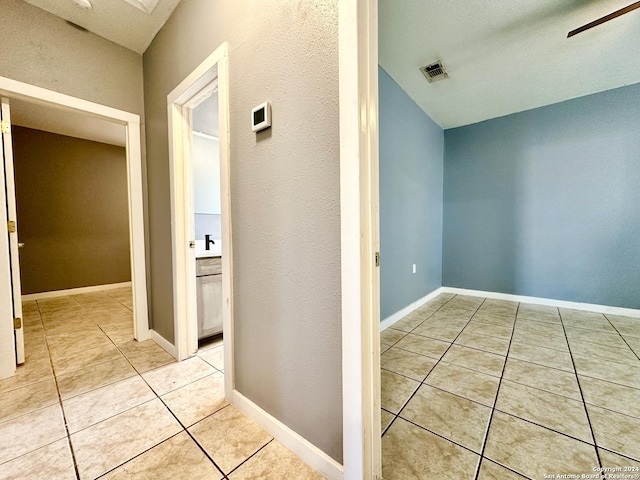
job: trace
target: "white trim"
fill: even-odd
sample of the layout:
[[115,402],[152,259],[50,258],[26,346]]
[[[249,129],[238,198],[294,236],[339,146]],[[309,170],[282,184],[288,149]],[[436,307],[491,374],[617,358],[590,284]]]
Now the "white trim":
[[144,193],[142,173],[141,131],[139,116],[136,121],[129,121],[126,126],[127,179],[128,189],[129,223],[132,291],[134,322],[134,338],[141,342],[149,339],[149,314],[147,300],[147,288],[145,244],[145,233],[144,228],[145,222],[143,197]]
[[340,0],[339,5],[338,33],[339,43],[340,170],[342,321],[343,441],[344,478],[349,480],[378,479],[382,477],[380,415],[379,272],[374,263],[374,253],[379,251],[378,198],[378,34],[377,30],[378,0]]
[[106,106],[0,76],[0,95],[59,109],[78,112],[120,124],[125,126],[126,138],[130,248],[131,264],[131,272],[133,289],[134,337],[140,341],[148,340],[149,334],[145,248],[143,197],[144,193],[142,176],[141,129],[139,115]]
[[205,93],[209,93],[207,88],[217,77],[216,64],[228,55],[228,46],[225,41],[197,67],[177,86],[167,96],[167,105],[175,104],[182,105],[197,99]]
[[177,359],[177,354],[175,346],[168,341],[158,333],[154,330],[150,330],[150,339],[156,343],[173,357]]
[[0,76],[0,94],[5,95],[9,97],[56,108],[66,110],[89,114],[92,116],[119,123],[124,125],[128,123],[139,124],[140,120],[139,115],[127,112],[57,92],[21,82],[15,80]]
[[223,55],[217,62],[218,76],[219,134],[220,162],[221,229],[222,257],[223,331],[225,338],[224,358],[225,372],[224,378],[225,386],[225,397],[229,400],[235,387],[234,338],[233,269],[232,213],[231,206],[231,175],[230,136],[230,113],[229,72],[227,50],[227,43],[219,48],[223,48]]
[[29,301],[46,299],[66,296],[75,295],[105,291],[129,287],[133,286],[130,280],[129,282],[124,282],[112,284],[108,284],[68,289],[54,291],[42,292],[24,295],[22,297],[23,301]]
[[415,310],[429,301],[433,299],[443,292],[443,288],[441,287],[423,297],[413,302],[400,310],[389,316],[384,319],[381,323],[380,328],[380,332],[388,328],[403,318],[410,313]]
[[190,74],[167,96],[170,168],[174,305],[174,323],[176,359],[182,360],[197,353],[197,322],[195,300],[196,279],[194,250],[189,251],[187,238],[192,229],[193,216],[188,214],[194,207],[187,200],[190,196],[192,176],[189,151],[190,143],[184,139],[189,138],[191,109],[217,88],[219,118],[221,214],[223,321],[225,368],[225,397],[230,400],[234,386],[233,337],[233,278],[231,221],[229,129],[229,97],[228,46],[226,42],[221,45]]
[[265,411],[236,390],[234,390],[231,403],[239,410],[255,422],[263,429],[295,454],[313,469],[321,474],[329,480],[341,480],[344,478],[343,467],[336,461],[314,445],[277,419]]
[[640,310],[619,307],[566,301],[539,297],[534,297],[493,292],[481,291],[450,287],[442,287],[442,293],[451,293],[455,294],[489,298],[494,299],[535,304],[600,313],[640,318]]

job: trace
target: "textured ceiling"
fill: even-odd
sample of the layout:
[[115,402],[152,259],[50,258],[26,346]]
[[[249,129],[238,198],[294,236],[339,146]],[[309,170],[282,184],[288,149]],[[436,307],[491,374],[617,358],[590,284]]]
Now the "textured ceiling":
[[93,9],[85,9],[78,6],[71,0],[25,0],[26,2],[83,27],[92,32],[126,48],[141,54],[145,51],[159,30],[170,16],[180,0],[160,0],[150,15],[124,0],[90,0],[93,5]]
[[[633,0],[447,0],[379,0],[379,63],[424,111],[443,128],[451,128],[550,104],[622,86],[640,82],[640,9],[571,38],[566,38],[569,31],[630,4]],[[442,60],[450,75],[450,79],[429,84],[418,68],[436,60]]]

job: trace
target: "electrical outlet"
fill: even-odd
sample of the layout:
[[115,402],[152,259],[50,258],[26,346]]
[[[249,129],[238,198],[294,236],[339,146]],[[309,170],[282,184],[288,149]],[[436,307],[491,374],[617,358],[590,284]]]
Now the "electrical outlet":
[[418,271],[417,270],[416,264],[413,264],[412,270],[414,274]]

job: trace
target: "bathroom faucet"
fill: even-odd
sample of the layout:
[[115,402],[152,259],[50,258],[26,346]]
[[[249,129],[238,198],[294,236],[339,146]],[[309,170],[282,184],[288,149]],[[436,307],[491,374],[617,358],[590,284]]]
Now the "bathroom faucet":
[[206,234],[205,237],[205,250],[210,250],[210,245],[215,245],[215,241],[210,238],[211,236],[210,234]]

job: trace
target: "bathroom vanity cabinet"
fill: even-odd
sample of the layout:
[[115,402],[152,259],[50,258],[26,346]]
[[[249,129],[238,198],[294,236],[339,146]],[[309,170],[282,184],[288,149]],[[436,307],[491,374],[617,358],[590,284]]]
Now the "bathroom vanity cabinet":
[[222,321],[222,286],[221,257],[196,258],[197,309],[198,329],[198,338],[204,338],[222,332],[223,328]]

